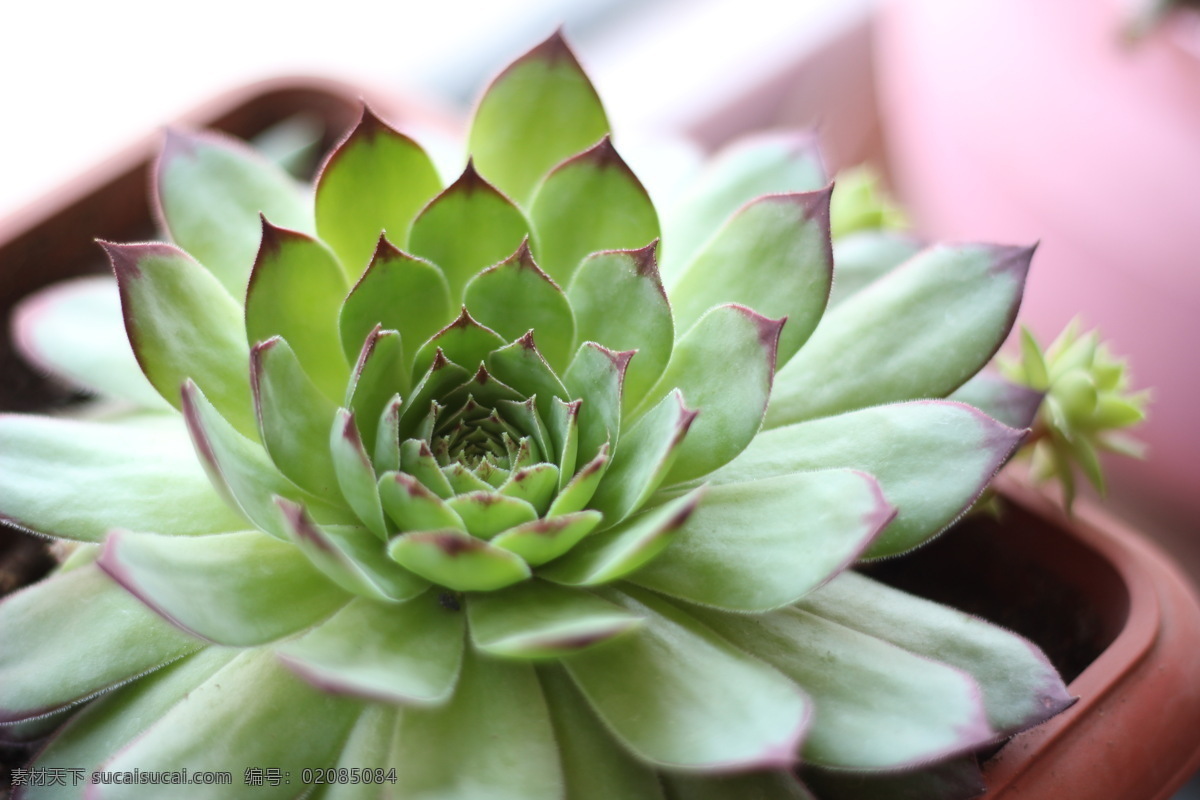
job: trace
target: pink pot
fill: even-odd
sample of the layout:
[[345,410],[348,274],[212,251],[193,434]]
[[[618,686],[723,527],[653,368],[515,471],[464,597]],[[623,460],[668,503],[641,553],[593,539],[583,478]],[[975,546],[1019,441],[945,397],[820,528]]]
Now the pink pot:
[[974,0],[970,3],[907,0],[885,4],[877,27],[877,79],[890,165],[899,193],[920,227],[933,238],[1041,242],[1022,310],[1022,319],[1045,341],[1077,313],[1111,340],[1116,353],[1132,358],[1137,385],[1155,387],[1150,421],[1139,434],[1151,447],[1148,462],[1112,459],[1110,477],[1116,510],[1154,530],[1195,576],[1200,576],[1200,417],[1195,404],[1200,392],[1200,85],[1200,14],[1180,14],[1142,41],[1132,44],[1121,37],[1126,18],[1115,0]]

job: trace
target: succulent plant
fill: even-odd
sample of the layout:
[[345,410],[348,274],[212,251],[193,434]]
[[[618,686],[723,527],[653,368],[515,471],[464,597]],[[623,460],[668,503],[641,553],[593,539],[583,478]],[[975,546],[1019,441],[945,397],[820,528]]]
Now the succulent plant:
[[1137,458],[1144,457],[1144,445],[1123,431],[1144,421],[1151,394],[1145,390],[1133,392],[1126,362],[1113,356],[1096,329],[1084,333],[1077,318],[1066,327],[1049,347],[1043,350],[1029,330],[1022,328],[1020,357],[1001,357],[997,362],[1003,377],[1044,395],[1030,437],[1021,449],[1030,451],[1032,477],[1038,481],[1056,480],[1061,487],[1065,506],[1070,510],[1076,493],[1074,473],[1079,470],[1102,496],[1107,491],[1099,454],[1100,450]]
[[56,573],[0,603],[0,717],[13,737],[57,731],[24,775],[23,797],[162,797],[155,784],[36,786],[30,776],[69,768],[146,775],[155,770],[230,771],[234,787],[191,784],[171,796],[293,797],[315,782],[314,798],[809,798],[795,767],[810,764],[834,794],[844,773],[869,773],[887,786],[937,785],[925,797],[961,797],[979,782],[970,754],[1071,704],[1060,677],[1034,644],[986,622],[887,587],[849,569],[859,560],[895,556],[929,541],[972,505],[1024,434],[967,405],[944,399],[987,363],[1011,328],[1032,250],[988,245],[934,246],[834,294],[827,179],[806,139],[776,136],[745,143],[716,160],[662,231],[651,197],[615,150],[598,96],[557,34],[509,66],[487,89],[471,121],[467,167],[445,188],[422,148],[368,111],[323,164],[311,195],[242,145],[212,133],[169,135],[154,185],[162,224],[174,243],[105,244],[117,280],[93,279],[52,290],[27,304],[19,325],[26,348],[57,372],[138,407],[95,419],[0,417],[0,513],[16,527],[82,543]]

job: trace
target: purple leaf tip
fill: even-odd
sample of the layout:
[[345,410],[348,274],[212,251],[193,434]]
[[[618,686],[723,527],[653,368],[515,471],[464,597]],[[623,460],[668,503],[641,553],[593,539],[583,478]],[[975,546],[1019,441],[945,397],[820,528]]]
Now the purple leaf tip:
[[1027,275],[1034,254],[1040,243],[1036,241],[1033,245],[1027,246],[997,245],[984,245],[992,260],[990,271],[994,273],[1009,273],[1019,280],[1023,281]]

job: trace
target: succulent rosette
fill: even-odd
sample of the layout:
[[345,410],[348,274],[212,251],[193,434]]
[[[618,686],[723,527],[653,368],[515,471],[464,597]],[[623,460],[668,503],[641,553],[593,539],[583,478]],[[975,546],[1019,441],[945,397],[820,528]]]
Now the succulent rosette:
[[[988,361],[1013,324],[1031,250],[983,245],[927,248],[834,295],[827,179],[810,144],[796,137],[759,138],[718,158],[663,227],[647,192],[614,148],[598,96],[558,35],[511,64],[487,89],[472,118],[467,168],[446,187],[422,148],[368,112],[326,160],[310,193],[241,144],[210,133],[169,135],[154,180],[162,224],[173,243],[105,244],[116,276],[59,287],[27,304],[18,326],[26,348],[54,371],[145,409],[88,421],[12,415],[0,419],[0,512],[17,527],[83,543],[55,574],[0,604],[0,714],[12,737],[57,730],[32,765],[106,770],[214,770],[283,769],[291,781],[241,790],[254,798],[299,796],[304,768],[387,768],[384,783],[323,784],[306,796],[432,798],[808,798],[795,768],[810,764],[833,795],[849,772],[898,787],[931,780],[938,796],[961,796],[979,781],[968,755],[1069,705],[1061,679],[1035,645],[988,623],[887,587],[847,569],[860,560],[899,555],[938,534],[972,504],[1024,434],[965,404],[944,400]],[[159,797],[155,785],[25,787],[21,797]],[[186,796],[232,797],[230,787],[189,785]]]

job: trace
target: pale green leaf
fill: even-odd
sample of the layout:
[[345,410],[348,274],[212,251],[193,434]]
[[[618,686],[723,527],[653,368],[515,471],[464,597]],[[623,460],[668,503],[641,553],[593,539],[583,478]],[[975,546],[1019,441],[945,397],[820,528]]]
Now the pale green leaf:
[[364,270],[381,235],[386,232],[393,241],[406,242],[411,222],[417,213],[441,188],[441,182],[432,162],[417,143],[390,127],[364,105],[359,122],[330,155],[321,169],[316,182],[315,203],[316,228],[319,236],[333,248],[350,280],[357,280]]
[[556,166],[538,187],[531,202],[530,217],[537,235],[537,253],[544,269],[553,279],[563,285],[569,284],[582,259],[591,253],[604,250],[633,250],[656,243],[661,236],[656,212],[647,191],[613,147],[609,137],[605,136],[598,144]]
[[239,646],[261,644],[295,632],[318,621],[347,601],[347,595],[328,580],[293,546],[257,531],[188,538],[168,537],[119,531],[110,533],[97,564],[142,601],[181,628],[214,642]]
[[176,408],[181,408],[180,388],[187,378],[199,385],[217,408],[245,435],[254,436],[256,431],[247,365],[250,351],[243,334],[242,307],[220,285],[214,277],[190,256],[169,244],[152,243],[129,245],[104,244],[117,278],[128,337],[141,368],[160,395]]
[[92,564],[50,578],[7,596],[0,606],[0,634],[5,645],[0,651],[0,722],[12,722],[48,713],[155,669],[201,647],[201,642],[162,619]]
[[351,521],[346,511],[326,504],[285,478],[276,468],[261,445],[242,436],[219,413],[196,386],[189,381],[183,389],[184,418],[197,455],[212,483],[230,505],[234,505],[261,530],[283,538],[273,497],[279,496],[302,503],[321,521]]
[[566,588],[542,581],[534,580],[501,591],[474,595],[468,599],[467,612],[472,642],[477,649],[490,655],[521,660],[555,658],[572,654],[611,640],[637,628],[643,622],[639,616],[583,590]]
[[856,573],[847,572],[804,600],[799,607],[820,617],[892,643],[914,653],[962,669],[978,682],[990,726],[1003,735],[1015,733],[1042,722],[1075,702],[1058,674],[1038,647],[1030,641],[972,615],[893,589]]
[[464,614],[441,606],[437,591],[431,591],[399,604],[381,604],[360,599],[354,601],[310,632],[275,648],[286,666],[321,690],[403,705],[439,705],[448,700],[457,681],[463,655],[464,633]]
[[[46,771],[83,769],[88,776],[117,750],[135,738],[237,655],[237,650],[210,646],[96,699],[71,719],[39,755],[32,768]],[[29,800],[77,800],[84,785],[72,786],[70,779],[62,786],[49,781],[23,787],[22,794]]]
[[555,32],[546,40],[509,65],[487,88],[474,114],[469,133],[468,149],[482,173],[500,189],[522,204],[526,203],[540,179],[556,164],[594,144],[610,130],[598,95],[559,32]]
[[[119,422],[91,422],[57,418],[0,414],[0,517],[26,529],[53,536],[97,542],[113,527],[180,535],[195,535],[245,529],[245,519],[216,493],[202,469],[177,417],[162,415],[139,417]],[[181,506],[189,511],[180,515]]]
[[310,378],[288,341],[278,336],[256,344],[251,353],[251,380],[262,441],[276,468],[291,481],[317,496],[335,501],[339,498],[338,483],[329,446],[329,432],[337,407]]
[[670,306],[658,275],[651,246],[640,250],[593,254],[585,259],[573,277],[567,295],[575,314],[577,339],[581,342],[594,342],[614,351],[637,351],[625,370],[622,393],[622,409],[632,410],[656,382],[670,358],[675,332]]
[[[634,420],[671,391],[682,392],[684,401],[700,413],[676,451],[673,465],[666,474],[663,482],[671,484],[705,475],[722,466],[739,454],[759,431],[771,392],[782,320],[771,320],[745,307],[731,304],[717,307],[708,312],[678,341],[658,382],[631,416]],[[618,464],[623,448],[618,448]]]
[[[242,786],[247,768],[278,768],[298,783],[302,770],[332,767],[361,709],[360,703],[316,690],[278,663],[269,649],[248,650],[196,688],[131,743],[100,767],[105,772],[172,771],[186,765],[190,774],[206,771],[232,772],[235,786]],[[230,786],[195,784],[172,787],[170,797],[228,800],[232,792],[269,800],[289,800],[297,795],[297,786],[280,781],[279,787],[267,783],[244,793]],[[161,800],[164,787],[152,783],[121,784],[121,798]]]
[[740,457],[705,479],[712,483],[730,483],[802,471],[847,467],[871,473],[880,483],[885,497],[899,510],[897,516],[867,552],[868,558],[891,555],[910,549],[936,535],[972,505],[1023,436],[1023,432],[1006,427],[969,406],[946,401],[914,401],[870,408],[766,431],[759,435]]
[[806,763],[848,769],[879,770],[905,769],[973,750],[997,738],[985,716],[978,685],[966,672],[913,654],[897,646],[795,608],[787,608],[757,617],[751,626],[743,616],[697,609],[696,616],[735,646],[775,667],[805,689],[813,703],[813,722],[802,751]]
[[520,209],[476,172],[473,163],[469,162],[461,177],[448,187],[424,208],[413,223],[408,248],[414,255],[427,259],[438,266],[447,280],[451,304],[462,302],[464,288],[469,280],[484,268],[497,264],[512,255],[530,234],[530,226]]
[[663,273],[671,284],[701,247],[717,232],[730,216],[745,204],[765,194],[814,191],[826,186],[828,178],[813,136],[807,133],[783,132],[746,137],[726,148],[711,160],[666,221],[665,232],[667,261],[663,264]]
[[829,233],[829,189],[805,194],[768,195],[751,202],[736,213],[679,276],[669,292],[677,327],[685,332],[713,306],[729,303],[739,303],[771,318],[788,318],[779,340],[777,365],[785,364],[812,334],[824,311],[833,276],[833,258]]
[[349,369],[340,345],[338,323],[340,307],[348,289],[348,283],[332,252],[317,240],[298,233],[273,226],[264,217],[262,227],[262,243],[250,277],[246,298],[245,327],[248,342],[252,346],[279,335],[288,341],[307,374],[329,399],[341,401],[349,375]]
[[658,776],[651,768],[635,759],[612,738],[561,667],[547,665],[538,669],[559,748],[566,785],[566,796],[574,800],[613,800],[617,798],[644,800],[663,800]]
[[627,431],[588,507],[601,511],[610,525],[619,522],[642,506],[662,482],[675,462],[682,443],[698,413],[686,407],[679,391],[672,391]]
[[542,345],[540,349],[548,362],[557,369],[564,369],[573,351],[575,324],[570,304],[559,286],[534,262],[526,240],[514,255],[493,267],[488,268],[470,280],[465,288],[464,303],[479,321],[510,341],[517,339],[529,330]]
[[539,571],[539,575],[555,582],[570,585],[596,585],[616,580],[640,568],[662,553],[702,500],[704,489],[697,489],[688,494],[633,517],[621,524],[591,535],[574,547],[561,559]]
[[630,589],[626,593],[611,591],[601,595],[646,620],[639,629],[604,646],[584,651],[562,662],[589,702],[615,736],[641,758],[659,766],[714,771],[720,770],[790,768],[796,763],[799,744],[809,720],[810,704],[798,687],[772,667],[734,647],[691,616],[651,593]]
[[411,361],[422,343],[452,321],[455,305],[451,302],[449,290],[445,277],[437,266],[396,249],[387,239],[381,238],[370,264],[344,301],[339,316],[340,340],[347,360],[355,359],[363,348],[365,339],[376,326],[399,332]]
[[211,271],[234,299],[242,300],[260,240],[260,213],[269,217],[281,225],[310,233],[314,228],[309,198],[285,172],[234,139],[215,133],[187,133],[169,129],[153,183],[159,215],[172,240]]
[[958,245],[929,248],[828,313],[806,345],[777,375],[766,425],[772,427],[884,403],[913,399],[943,397],[956,389],[988,362],[1010,330],[1021,298],[1032,249],[983,245]]
[[902,264],[921,250],[923,246],[921,242],[909,234],[886,230],[863,230],[839,238],[833,245],[835,277],[827,306],[832,309],[855,295]]
[[796,473],[753,481],[710,487],[703,500],[675,533],[668,548],[630,578],[635,583],[680,599],[733,611],[759,612],[791,604],[852,564],[895,514],[871,476],[854,470],[829,470],[820,472]]
[[404,567],[436,584],[458,591],[493,591],[527,579],[531,573],[528,565],[515,554],[458,530],[447,529],[434,531],[420,531],[402,534],[394,538],[388,546],[388,554]]
[[538,566],[551,561],[567,553],[599,524],[602,518],[597,511],[576,511],[531,521],[508,529],[494,538],[491,544],[515,553],[532,566]]
[[398,797],[429,800],[562,800],[563,786],[559,758],[544,699],[532,666],[482,658],[467,649],[458,686],[448,704],[436,709],[406,708],[399,715],[393,753],[398,781],[395,788]]

